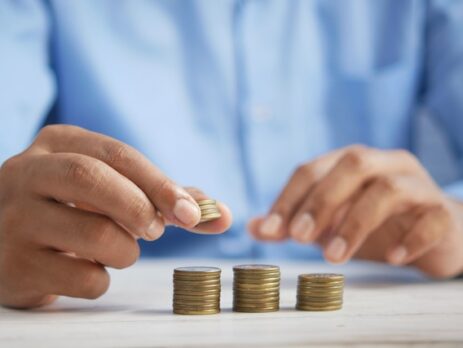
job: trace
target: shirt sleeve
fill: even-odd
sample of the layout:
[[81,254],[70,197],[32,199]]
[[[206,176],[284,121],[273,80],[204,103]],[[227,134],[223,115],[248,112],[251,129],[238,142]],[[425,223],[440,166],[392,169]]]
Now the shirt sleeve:
[[[458,169],[463,173],[463,1],[441,0],[428,1],[425,52],[425,105],[431,115],[440,124],[447,134],[450,145],[458,162]],[[463,201],[463,175],[460,180],[450,184],[443,188],[448,194]]]
[[40,0],[0,0],[0,165],[8,158],[22,151],[29,145],[35,134],[44,121],[55,96],[55,87],[53,75],[49,67],[48,46],[50,22],[46,6]]

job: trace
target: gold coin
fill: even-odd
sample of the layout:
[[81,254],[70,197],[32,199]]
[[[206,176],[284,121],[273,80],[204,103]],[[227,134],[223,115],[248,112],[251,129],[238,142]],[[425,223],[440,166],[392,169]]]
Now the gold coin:
[[194,284],[205,285],[220,285],[220,278],[218,279],[206,279],[200,280],[180,279],[176,279],[178,278],[174,279],[174,284],[190,285],[191,284],[196,285]]
[[205,216],[211,214],[220,214],[220,211],[218,209],[214,208],[215,209],[211,209],[201,210],[201,216]]
[[208,315],[220,313],[220,308],[203,310],[193,310],[174,308],[173,311],[174,314],[191,315]]
[[266,298],[277,298],[280,296],[279,292],[263,293],[249,293],[237,292],[235,291],[233,295],[233,296],[235,299],[239,299],[243,298],[251,300],[255,299]]
[[255,298],[250,298],[244,297],[234,298],[234,301],[246,303],[265,303],[270,302],[279,301],[279,296],[271,296],[273,297]]
[[277,303],[278,304],[270,305],[271,304],[264,306],[245,306],[238,304],[234,304],[234,309],[247,310],[251,311],[268,310],[272,310],[279,309],[279,304]]
[[220,301],[220,297],[211,297],[207,298],[203,297],[192,297],[178,296],[174,296],[173,298],[173,302],[186,303],[217,303]]
[[340,310],[342,307],[342,305],[336,306],[319,307],[315,307],[307,305],[301,305],[297,304],[296,307],[297,310],[306,311],[331,311]]
[[199,205],[200,210],[204,209],[213,208],[217,208],[217,204],[215,203],[206,203],[208,204],[203,204]]
[[179,296],[186,295],[195,296],[214,295],[212,294],[220,295],[220,289],[208,290],[197,291],[180,289],[175,289],[174,291],[174,295]]
[[181,308],[185,309],[186,308],[194,310],[209,309],[216,308],[221,305],[220,304],[219,302],[209,303],[189,303],[177,302],[173,302],[174,309],[175,308]]
[[200,224],[201,223],[212,221],[220,218],[221,216],[221,214],[219,213],[215,214],[210,214],[206,216],[202,216],[200,220]]
[[210,199],[205,199],[203,200],[197,201],[197,203],[199,206],[211,204],[215,205],[217,202],[216,200]]
[[263,296],[269,294],[278,294],[279,292],[279,288],[270,288],[266,289],[256,288],[257,289],[243,288],[233,287],[233,290],[236,296],[240,296],[248,294],[252,295],[253,294],[257,295],[258,294]]
[[258,274],[259,275],[253,274],[247,275],[235,274],[234,278],[233,276],[234,281],[242,283],[260,283],[273,282],[280,281],[280,275],[269,275],[271,276],[266,275],[262,275]]
[[174,293],[183,292],[188,292],[203,293],[205,294],[210,293],[220,293],[221,289],[220,287],[188,287],[174,286]]
[[326,273],[314,273],[310,274],[302,274],[298,276],[299,281],[304,281],[304,282],[308,281],[313,282],[323,282],[340,281],[344,281],[344,277],[342,274]]
[[185,273],[189,275],[191,275],[196,274],[201,275],[205,273],[220,273],[221,269],[216,267],[198,266],[193,266],[191,267],[179,267],[175,269],[174,268],[174,273]]
[[299,289],[303,289],[316,290],[316,291],[320,290],[343,290],[345,286],[341,285],[323,286],[319,286],[311,284],[300,284],[296,287]]
[[236,287],[259,288],[257,287],[269,288],[273,288],[271,287],[278,288],[279,288],[281,284],[281,283],[277,281],[271,282],[238,282],[234,281],[232,284]]
[[276,307],[260,308],[253,308],[237,307],[233,307],[233,311],[235,312],[254,313],[259,313],[272,312],[279,311],[279,306],[274,306]]
[[330,290],[328,289],[324,290],[320,289],[307,288],[303,289],[299,288],[297,291],[297,292],[302,294],[306,294],[323,295],[321,296],[328,295],[336,295],[343,294],[343,289]]
[[316,306],[324,306],[329,305],[342,304],[344,300],[340,299],[331,299],[323,300],[317,299],[299,298],[298,296],[297,301],[297,303],[304,303]]
[[218,207],[216,203],[212,204],[207,204],[199,205],[200,209],[200,210],[209,209],[218,209]]
[[344,281],[342,280],[334,280],[330,282],[316,282],[304,281],[300,281],[296,284],[303,286],[315,286],[319,287],[332,286],[344,286]]
[[247,272],[261,272],[259,273],[266,272],[279,272],[279,267],[274,265],[260,264],[245,264],[241,265],[237,265],[232,268],[236,272],[242,272],[240,271]]
[[246,296],[248,293],[251,297],[252,295],[256,296],[258,295],[262,297],[263,296],[268,296],[276,294],[279,294],[279,288],[271,288],[267,289],[255,288],[243,288],[233,287],[233,293],[237,296]]
[[213,212],[211,213],[203,214],[201,215],[201,219],[206,219],[220,217],[221,215],[221,213],[219,212]]

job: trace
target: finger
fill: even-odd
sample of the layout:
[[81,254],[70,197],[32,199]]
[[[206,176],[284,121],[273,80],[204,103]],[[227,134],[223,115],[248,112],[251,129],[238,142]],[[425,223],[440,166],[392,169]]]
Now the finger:
[[310,163],[299,166],[292,175],[262,223],[259,226],[260,231],[254,235],[259,239],[270,240],[279,240],[288,235],[287,224],[302,201],[306,196],[314,184],[316,182],[327,173],[336,162],[343,151],[339,150],[314,160]]
[[260,227],[264,222],[266,218],[265,216],[260,216],[255,218],[251,219],[247,225],[247,228],[252,237],[257,240],[271,242],[277,242],[282,241],[288,238],[287,234],[281,233],[273,234],[263,233],[263,231],[268,231]]
[[328,228],[339,208],[351,199],[373,177],[387,173],[401,174],[410,172],[415,163],[402,151],[382,151],[374,150],[361,146],[352,146],[345,151],[333,167],[315,186],[290,222],[289,231],[292,237],[296,240],[308,242],[316,240],[320,234]]
[[41,201],[28,207],[30,218],[24,221],[22,228],[29,241],[45,248],[52,248],[59,251],[75,253],[78,257],[96,261],[101,264],[118,269],[129,267],[138,259],[140,252],[138,244],[131,235],[110,219],[105,216],[69,207],[60,203],[49,201]]
[[351,257],[360,247],[370,234],[379,227],[392,216],[403,212],[410,209],[416,205],[425,204],[432,201],[434,195],[428,190],[423,190],[421,186],[421,182],[415,178],[396,176],[383,176],[371,182],[349,209],[344,220],[341,224],[338,232],[334,238],[329,242],[325,249],[325,258],[332,262],[344,262]]
[[[215,220],[210,221],[201,223],[194,227],[188,229],[191,231],[197,233],[221,233],[225,231],[230,228],[232,221],[232,215],[230,209],[223,203],[217,201],[217,206],[221,214],[221,217]],[[193,198],[197,202],[201,200],[212,199],[200,190],[196,188],[189,187],[185,189]]]
[[38,289],[45,294],[51,294],[90,299],[94,299],[99,297],[107,291],[110,281],[110,277],[104,267],[88,260],[80,259],[68,255],[47,250],[44,250],[37,259],[32,273],[36,278],[35,284]]
[[34,157],[30,162],[31,177],[35,179],[27,183],[33,191],[42,196],[64,202],[89,205],[117,222],[131,233],[148,240],[157,239],[163,232],[163,221],[157,214],[153,205],[143,192],[132,182],[104,163],[100,161],[84,155],[64,153],[57,154],[47,154]]
[[[187,228],[196,226],[200,219],[200,210],[193,198],[181,187],[166,176],[144,156],[132,147],[110,137],[73,126],[62,126],[56,127],[46,127],[36,141],[37,144],[52,152],[71,152],[81,154],[95,158],[105,163],[130,180],[144,192],[155,206],[170,223]],[[61,141],[54,141],[58,137]],[[65,132],[65,137],[61,133]]]
[[450,229],[450,217],[447,209],[442,206],[435,206],[426,210],[415,223],[410,232],[405,235],[400,243],[388,251],[386,258],[391,264],[398,265],[407,264],[416,260],[434,247],[444,237],[444,232]]
[[246,227],[248,231],[251,235],[253,237],[256,239],[260,239],[258,235],[260,230],[260,225],[264,219],[264,217],[256,217],[251,219],[250,219]]

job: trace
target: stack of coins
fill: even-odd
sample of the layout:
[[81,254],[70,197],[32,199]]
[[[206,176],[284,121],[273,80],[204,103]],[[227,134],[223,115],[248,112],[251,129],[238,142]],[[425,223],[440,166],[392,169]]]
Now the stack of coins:
[[201,212],[201,216],[200,223],[211,221],[217,219],[221,217],[221,214],[219,208],[217,207],[216,200],[206,199],[208,200],[202,200],[197,202],[200,208]]
[[220,312],[220,297],[221,285],[220,278],[221,272],[220,268],[212,267],[182,267],[174,269],[173,280],[174,285],[173,302],[173,312],[178,314],[202,315],[207,314],[215,314]]
[[278,266],[266,265],[238,265],[233,268],[234,272],[234,280],[233,291],[234,295],[233,302],[233,310],[237,312],[246,312],[253,313],[279,311],[279,305],[280,271]]
[[297,298],[296,309],[307,311],[325,311],[338,310],[342,308],[343,298],[344,276],[340,274],[301,274],[298,279]]

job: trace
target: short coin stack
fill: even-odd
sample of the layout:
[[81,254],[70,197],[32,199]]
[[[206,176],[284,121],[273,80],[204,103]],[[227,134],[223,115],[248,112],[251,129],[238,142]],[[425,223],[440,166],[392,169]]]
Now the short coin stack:
[[340,274],[318,273],[306,274],[299,275],[298,280],[297,298],[296,309],[307,311],[325,311],[338,310],[342,308],[343,298],[344,276]]
[[278,311],[279,307],[280,273],[279,266],[265,265],[238,265],[233,268],[234,274],[233,295],[233,310],[237,312],[245,312],[254,313]]
[[221,284],[220,280],[221,272],[220,268],[212,267],[182,267],[174,269],[173,280],[174,285],[173,302],[173,312],[177,314],[201,315],[208,314],[215,314],[220,312],[220,298]]
[[200,208],[201,212],[201,216],[200,223],[211,221],[217,219],[221,217],[221,214],[219,208],[218,209],[216,200],[208,199],[206,200],[202,200],[197,202]]

